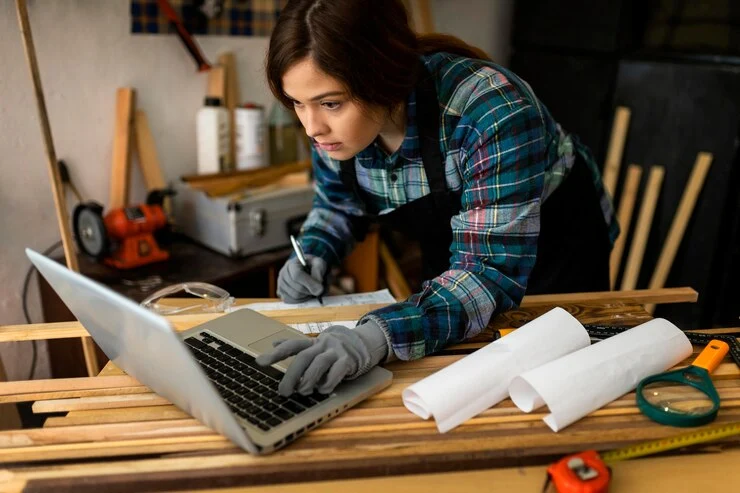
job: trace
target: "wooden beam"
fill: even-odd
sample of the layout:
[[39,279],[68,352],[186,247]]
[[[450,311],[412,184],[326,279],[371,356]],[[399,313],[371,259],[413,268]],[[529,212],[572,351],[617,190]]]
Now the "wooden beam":
[[628,129],[631,112],[629,108],[622,106],[616,108],[609,144],[607,151],[607,156],[604,168],[603,179],[605,188],[611,197],[614,198],[618,178]]
[[649,232],[660,191],[665,170],[663,166],[653,166],[651,169],[642,202],[636,227],[633,237],[621,285],[621,290],[630,290],[635,289],[641,267]]
[[[697,157],[688,182],[681,199],[665,242],[662,249],[655,269],[649,284],[649,289],[658,289],[664,286],[692,213],[710,167],[713,157],[712,153],[700,152]],[[649,313],[653,313],[655,305],[650,304],[645,307]]]
[[206,93],[207,97],[219,98],[223,104],[225,96],[226,80],[226,75],[224,67],[219,65],[215,65],[210,69],[208,73]]
[[398,300],[405,300],[410,297],[412,293],[407,281],[388,247],[382,240],[380,243],[380,258],[385,270],[386,281],[393,296]]
[[[72,233],[60,175],[49,121],[46,106],[27,8],[25,0],[16,0],[18,20],[33,85],[39,120],[41,127],[47,159],[47,168],[50,178],[55,209],[67,266],[72,271],[79,272],[79,268],[76,253],[74,249]],[[90,338],[83,337],[81,341],[88,375],[95,375],[99,370],[95,344]]]
[[356,292],[370,292],[378,290],[379,256],[379,235],[378,231],[370,231],[362,242],[358,243],[352,253],[343,260],[343,271],[354,278]]
[[673,303],[696,302],[698,298],[698,292],[688,287],[670,288],[613,292],[609,291],[585,293],[551,294],[525,296],[521,304],[522,307],[541,305],[557,305],[578,302],[592,303],[610,300],[615,302],[624,301],[634,301],[640,303]]
[[131,141],[135,107],[135,90],[131,88],[118,88],[116,96],[116,106],[115,123],[113,143],[112,164],[110,182],[110,193],[108,205],[109,210],[126,207],[129,199],[130,177]]
[[229,114],[230,146],[226,164],[228,170],[236,169],[236,136],[235,109],[240,101],[240,95],[236,62],[233,52],[228,52],[219,56],[218,60],[219,64],[224,68],[225,74],[224,104]]
[[147,190],[162,189],[166,187],[166,183],[161,169],[156,147],[150,128],[146,113],[142,110],[136,110],[134,126],[135,140],[139,163],[144,179]]
[[610,257],[610,288],[614,289],[619,271],[619,268],[631,222],[634,207],[642,173],[642,167],[633,164],[628,167],[627,174],[617,214],[618,222],[621,230],[612,250]]
[[[673,303],[696,302],[698,295],[696,291],[687,287],[681,288],[667,288],[652,290],[641,290],[629,291],[531,295],[524,298],[520,307],[557,306],[571,303],[602,303],[607,301],[613,303],[627,302],[640,303]],[[369,311],[388,305],[386,304],[370,304],[345,306],[279,310],[264,312],[269,317],[284,323],[296,323],[351,320],[356,320]],[[0,326],[0,342],[38,340],[78,337],[88,334],[78,321],[41,324],[29,324]],[[220,314],[209,314],[177,315],[166,317],[177,331],[182,331],[224,315]],[[236,307],[255,300],[237,300]]]

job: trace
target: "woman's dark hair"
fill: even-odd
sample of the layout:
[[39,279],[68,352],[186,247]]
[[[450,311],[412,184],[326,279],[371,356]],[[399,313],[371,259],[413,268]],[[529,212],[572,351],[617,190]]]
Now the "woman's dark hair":
[[438,52],[447,52],[473,58],[490,59],[483,51],[467,44],[454,36],[440,34],[416,35],[410,28],[406,11],[401,0],[291,0],[281,12],[271,37],[266,64],[268,82],[273,95],[286,106],[292,107],[292,102],[283,92],[282,77],[293,64],[310,56],[319,69],[344,84],[351,97],[361,102],[377,105],[389,109],[406,100],[418,78],[420,55]]

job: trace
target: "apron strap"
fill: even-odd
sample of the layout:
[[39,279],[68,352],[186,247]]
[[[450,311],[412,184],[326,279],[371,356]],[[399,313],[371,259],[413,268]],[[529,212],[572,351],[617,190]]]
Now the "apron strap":
[[440,118],[439,103],[434,81],[422,62],[420,73],[420,78],[416,86],[417,94],[416,103],[417,119],[422,159],[425,171],[431,192],[441,194],[447,192],[447,188],[444,169],[444,163],[440,149],[439,136]]

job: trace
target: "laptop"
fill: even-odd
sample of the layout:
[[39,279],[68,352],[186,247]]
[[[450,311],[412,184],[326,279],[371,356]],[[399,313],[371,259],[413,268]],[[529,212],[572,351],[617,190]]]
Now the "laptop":
[[253,454],[268,454],[286,445],[305,433],[388,386],[392,380],[392,372],[377,366],[359,378],[341,383],[331,394],[293,395],[287,398],[278,395],[277,387],[292,358],[268,367],[257,365],[254,360],[260,353],[272,351],[274,340],[308,337],[291,327],[248,309],[237,310],[183,332],[176,332],[166,318],[144,308],[133,301],[86,277],[70,270],[56,262],[30,249],[26,249],[27,256],[108,357],[121,369],[207,426],[228,438],[236,445]]

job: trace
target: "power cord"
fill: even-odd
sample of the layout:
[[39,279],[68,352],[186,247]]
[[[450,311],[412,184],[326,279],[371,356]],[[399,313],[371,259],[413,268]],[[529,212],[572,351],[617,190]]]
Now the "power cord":
[[[36,270],[35,266],[31,265],[26,274],[23,285],[22,294],[22,306],[25,319],[28,324],[32,323],[28,309],[27,300],[27,294],[32,274]],[[27,380],[32,380],[36,370],[38,349],[37,348],[37,340],[32,340],[32,357],[30,371]],[[61,240],[60,240],[44,251],[43,255],[47,256],[63,244]]]

